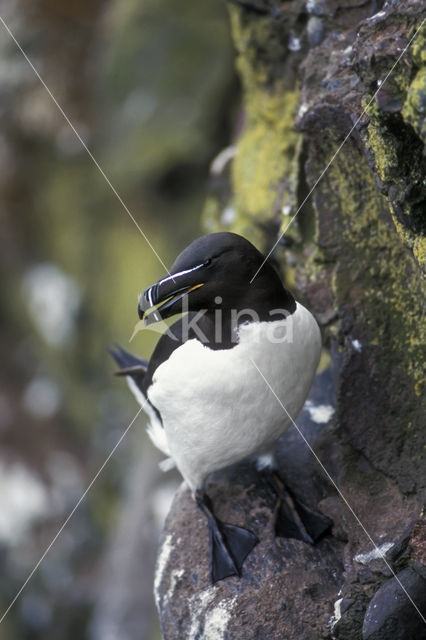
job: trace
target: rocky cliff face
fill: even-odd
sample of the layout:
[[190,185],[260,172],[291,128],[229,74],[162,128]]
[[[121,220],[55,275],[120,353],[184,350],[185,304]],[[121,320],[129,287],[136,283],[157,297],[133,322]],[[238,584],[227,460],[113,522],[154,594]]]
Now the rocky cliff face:
[[[321,399],[311,398],[310,408],[332,405],[336,408],[331,419],[311,425],[310,443],[340,491],[311,460],[305,443],[290,433],[280,446],[280,472],[334,520],[333,532],[315,548],[293,541],[276,543],[270,531],[274,508],[260,481],[245,468],[220,474],[211,490],[220,515],[234,523],[236,513],[262,540],[249,559],[242,580],[230,579],[212,588],[207,581],[207,532],[187,493],[180,492],[167,521],[157,574],[157,601],[165,640],[174,638],[173,629],[180,628],[182,638],[319,638],[391,640],[423,637],[425,612],[424,525],[421,514],[425,475],[421,398],[423,391],[422,353],[424,342],[422,270],[424,262],[426,61],[424,41],[426,12],[422,2],[363,2],[359,0],[297,0],[279,5],[260,1],[232,3],[230,12],[238,69],[244,89],[244,121],[241,134],[213,176],[212,193],[205,206],[204,219],[207,230],[226,229],[243,233],[265,251],[285,232],[274,252],[287,280],[315,313],[323,329],[325,349],[324,364],[331,372],[317,382]],[[332,392],[323,380],[332,375]]]

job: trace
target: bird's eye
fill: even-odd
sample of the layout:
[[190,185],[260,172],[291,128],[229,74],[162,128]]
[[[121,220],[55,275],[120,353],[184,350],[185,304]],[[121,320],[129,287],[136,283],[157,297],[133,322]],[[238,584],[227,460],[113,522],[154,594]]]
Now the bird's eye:
[[209,257],[208,259],[204,261],[203,266],[209,266],[211,263],[212,261]]

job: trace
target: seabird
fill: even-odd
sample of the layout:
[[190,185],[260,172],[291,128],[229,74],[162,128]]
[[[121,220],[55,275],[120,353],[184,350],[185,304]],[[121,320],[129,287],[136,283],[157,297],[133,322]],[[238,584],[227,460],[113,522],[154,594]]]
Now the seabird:
[[[120,367],[118,374],[127,376],[129,386],[150,417],[148,432],[153,442],[167,457],[161,466],[164,470],[176,466],[190,488],[194,499],[207,518],[210,535],[210,574],[213,582],[232,575],[241,576],[242,563],[259,540],[253,533],[241,527],[221,522],[214,514],[204,487],[208,474],[248,458],[257,459],[259,468],[272,464],[275,444],[302,408],[311,386],[319,361],[321,349],[320,330],[312,314],[285,289],[275,269],[248,240],[234,233],[222,232],[203,236],[194,241],[178,256],[168,275],[146,289],[139,300],[138,315],[148,325],[181,313],[180,318],[161,336],[149,362],[119,347],[110,351]],[[289,508],[287,495],[280,513],[286,524],[277,526],[278,533],[312,542],[330,526],[330,521],[320,514],[316,514],[299,502]],[[277,392],[289,415],[284,412],[258,371],[257,367]],[[274,480],[274,489],[281,498],[282,492]]]

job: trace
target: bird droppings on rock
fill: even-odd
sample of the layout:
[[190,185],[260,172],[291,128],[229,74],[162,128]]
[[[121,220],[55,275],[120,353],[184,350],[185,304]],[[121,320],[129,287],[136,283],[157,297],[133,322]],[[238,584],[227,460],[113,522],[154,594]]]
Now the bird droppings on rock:
[[385,559],[387,554],[394,546],[394,542],[386,542],[381,545],[376,547],[370,551],[365,553],[360,553],[354,556],[354,560],[359,563],[364,565],[368,565],[372,561],[378,559]]
[[[341,637],[334,634],[336,627],[343,616],[346,612],[355,602],[353,598],[340,597],[334,604],[334,615],[330,619],[329,623],[329,627],[332,632],[332,637],[334,638]],[[338,595],[341,595],[341,590],[340,590]]]
[[360,341],[356,339],[354,340],[352,340],[352,345],[356,351],[361,352],[362,350],[362,345]]
[[329,422],[331,418],[334,414],[335,410],[333,406],[324,404],[320,405],[314,405],[309,399],[305,404],[304,408],[309,412],[310,417],[312,421],[318,424],[325,424]]
[[380,11],[366,19],[370,22],[374,22],[381,19],[382,18],[386,15],[386,11]]
[[288,47],[290,51],[298,51],[301,49],[301,45],[300,38],[296,37],[297,36],[292,35],[289,40]]
[[204,624],[204,617],[208,607],[214,596],[214,587],[212,587],[194,595],[190,598],[189,603],[191,622],[188,634],[188,640],[196,640],[201,637]]
[[212,587],[199,594],[194,595],[190,601],[190,605],[191,625],[188,636],[188,640],[198,640],[202,638],[205,640],[226,640],[226,636],[227,626],[237,599],[237,597],[221,601],[215,606],[209,606],[215,595],[215,587]]
[[205,640],[225,640],[225,634],[228,622],[231,616],[232,610],[237,598],[235,598],[227,602],[222,602],[216,607],[210,611],[209,611],[205,621],[204,636]]
[[334,604],[334,620],[332,623],[332,625],[336,623],[341,617],[342,613],[341,612],[341,605],[343,598],[339,598]]
[[176,569],[172,570],[170,580],[170,585],[165,595],[165,601],[166,603],[170,601],[174,594],[176,587],[184,574],[184,569]]
[[309,109],[309,105],[306,103],[301,102],[298,109],[297,115],[299,119],[302,119],[305,114],[308,110]]
[[157,602],[158,607],[159,588],[160,589],[170,556],[172,551],[173,545],[173,534],[169,534],[163,541],[158,555],[157,562],[154,585],[154,592]]

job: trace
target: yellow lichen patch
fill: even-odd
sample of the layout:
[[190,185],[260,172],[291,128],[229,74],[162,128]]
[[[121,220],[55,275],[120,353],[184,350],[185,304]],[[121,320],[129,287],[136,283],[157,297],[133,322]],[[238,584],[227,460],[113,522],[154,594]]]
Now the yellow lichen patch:
[[426,63],[426,24],[423,24],[422,27],[417,34],[412,46],[412,56],[415,63],[419,66]]
[[421,317],[422,283],[420,271],[398,235],[386,219],[387,199],[379,193],[372,174],[365,160],[354,147],[347,145],[332,164],[322,187],[326,191],[330,206],[338,207],[341,211],[340,229],[344,237],[339,240],[348,248],[340,253],[339,265],[334,274],[333,283],[336,298],[343,304],[356,302],[356,312],[362,317],[370,332],[370,345],[385,345],[388,352],[392,354],[392,363],[383,362],[383,366],[397,367],[412,379],[414,392],[419,395],[424,382],[423,367],[423,351],[426,340],[426,327],[418,322]]
[[329,350],[325,349],[323,349],[321,353],[321,356],[317,371],[318,374],[321,373],[329,368],[331,364],[331,358]]
[[365,109],[369,118],[369,123],[367,129],[367,134],[366,145],[372,155],[374,161],[375,169],[380,178],[382,183],[386,183],[390,178],[392,170],[398,168],[398,159],[396,150],[392,138],[380,121],[378,105],[373,101],[370,105],[371,97],[366,95],[362,103],[363,108]]
[[[297,208],[297,190],[300,152],[303,138],[295,129],[294,122],[300,92],[293,86],[284,86],[281,76],[279,86],[275,85],[272,69],[282,57],[288,54],[286,46],[277,35],[270,20],[265,19],[247,20],[243,19],[240,11],[230,9],[233,37],[238,53],[236,64],[244,90],[246,119],[243,133],[239,139],[232,169],[234,220],[228,228],[233,231],[245,232],[252,241],[260,232],[256,230],[262,223],[286,221],[286,217]],[[216,211],[213,215],[217,218],[221,215]],[[211,213],[213,208],[209,205]]]
[[418,264],[422,270],[426,265],[426,237],[419,235],[415,235],[409,232],[396,217],[391,209],[391,212],[396,229],[406,245],[411,249]]
[[[346,221],[342,231],[345,235],[357,248],[365,245],[365,233],[368,232],[369,237],[376,236],[380,213],[387,205],[385,198],[379,192],[373,176],[364,159],[353,146],[347,145],[328,169],[328,180],[333,194],[342,208]],[[369,206],[365,209],[361,203],[369,201]],[[362,168],[356,169],[360,164]],[[358,197],[363,193],[363,198]]]
[[[203,214],[204,225],[208,231],[224,229],[243,234],[257,246],[264,249],[264,227],[272,222],[278,226],[285,225],[297,208],[297,193],[302,135],[296,131],[294,123],[300,93],[295,84],[296,80],[283,79],[281,64],[288,54],[287,45],[277,32],[272,21],[268,19],[251,19],[232,6],[230,12],[233,37],[238,54],[236,64],[244,91],[245,122],[243,131],[238,141],[236,153],[232,163],[231,175],[233,198],[226,204],[211,196],[206,203]],[[281,72],[274,77],[274,70],[279,68]],[[292,225],[291,233],[295,234],[297,227]]]
[[[246,129],[239,142],[233,168],[233,180],[236,197],[234,203],[239,213],[259,221],[271,219],[277,215],[282,215],[282,208],[294,206],[296,191],[296,180],[301,137],[295,130],[293,123],[298,94],[294,93],[281,96],[273,96],[258,102],[259,110],[252,109]],[[265,102],[273,103],[275,114],[275,124],[271,124],[272,105],[265,109]]]
[[424,24],[416,37],[412,49],[412,57],[414,62],[419,68],[417,73],[408,89],[402,111],[402,115],[405,121],[412,126],[426,144],[426,27]]
[[[398,141],[394,135],[390,133],[375,102],[373,102],[367,110],[369,121],[366,131],[365,143],[371,155],[374,165],[374,169],[380,179],[382,187],[387,188],[392,185],[403,197],[408,182],[420,184],[421,180],[421,169],[414,161],[410,169],[410,174],[405,176],[400,173],[401,160],[398,156]],[[426,107],[426,68],[418,72],[408,92],[402,112],[403,117],[406,123],[412,125],[418,135],[426,137],[426,126],[424,122],[424,111]],[[425,268],[425,242],[423,237],[401,223],[392,206],[390,206],[390,212],[397,232],[404,243],[411,249],[416,260],[421,268]],[[411,207],[404,203],[404,214],[407,216],[411,215]],[[366,97],[364,107],[370,102]]]
[[426,64],[416,75],[408,90],[406,99],[403,106],[402,115],[406,123],[411,124],[419,136],[426,142]]

